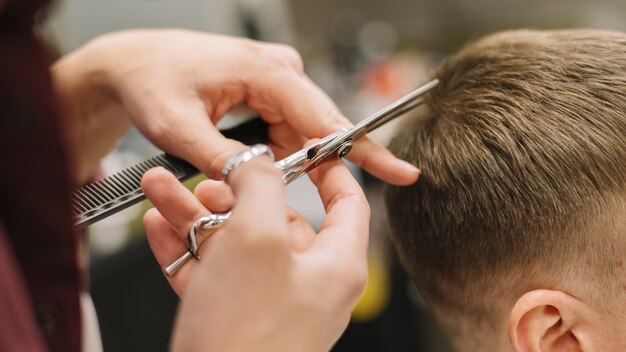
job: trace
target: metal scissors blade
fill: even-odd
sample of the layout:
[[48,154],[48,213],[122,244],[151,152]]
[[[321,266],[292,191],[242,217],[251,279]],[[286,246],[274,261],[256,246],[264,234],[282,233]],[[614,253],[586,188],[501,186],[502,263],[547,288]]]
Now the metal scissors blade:
[[350,129],[346,128],[337,131],[315,143],[275,163],[275,166],[283,171],[283,179],[287,184],[311,170],[327,160],[336,157],[344,157],[351,150],[353,142],[372,131],[392,120],[415,108],[423,103],[423,95],[436,86],[440,82],[436,79],[434,79],[362,121]]
[[[354,141],[395,118],[400,116],[423,103],[422,96],[436,86],[440,82],[436,79],[418,88],[412,92],[357,124],[352,128],[344,128],[337,131],[275,163],[275,167],[283,171],[283,180],[287,184],[313,169],[322,163],[333,158],[345,156],[351,149]],[[197,220],[188,234],[190,245],[189,249],[174,262],[163,269],[168,276],[174,275],[180,267],[192,258],[199,258],[197,253],[199,245],[196,238],[196,233],[202,231],[209,231],[222,225],[231,218],[232,212],[222,214],[212,214]]]

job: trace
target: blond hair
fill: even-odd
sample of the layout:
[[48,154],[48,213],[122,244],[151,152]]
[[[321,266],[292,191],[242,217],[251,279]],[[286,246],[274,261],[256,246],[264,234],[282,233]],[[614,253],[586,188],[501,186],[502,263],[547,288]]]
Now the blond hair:
[[467,46],[440,66],[436,73],[441,83],[428,97],[424,108],[409,117],[392,141],[390,148],[396,155],[417,165],[423,172],[419,182],[409,187],[387,187],[385,197],[392,229],[392,237],[404,265],[425,297],[443,321],[453,316],[486,324],[499,323],[494,306],[501,298],[549,283],[560,282],[566,287],[574,287],[573,281],[589,278],[589,291],[581,294],[592,296],[596,290],[614,296],[623,290],[623,284],[599,287],[596,283],[607,283],[625,257],[624,234],[616,227],[619,220],[624,227],[626,191],[626,34],[615,32],[586,30],[545,32],[522,30],[492,35]]

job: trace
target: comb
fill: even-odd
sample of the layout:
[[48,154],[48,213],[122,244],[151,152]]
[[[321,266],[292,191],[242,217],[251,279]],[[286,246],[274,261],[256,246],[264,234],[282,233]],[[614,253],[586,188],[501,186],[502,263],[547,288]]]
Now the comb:
[[[199,170],[186,161],[164,153],[154,157],[100,180],[86,184],[73,192],[72,197],[72,206],[74,217],[74,226],[83,228],[146,199],[140,185],[143,176],[149,169],[160,166],[172,172],[178,180],[183,181],[199,174]],[[261,119],[257,117],[232,128],[220,131],[225,137],[238,140],[245,144],[268,143],[268,124]]]

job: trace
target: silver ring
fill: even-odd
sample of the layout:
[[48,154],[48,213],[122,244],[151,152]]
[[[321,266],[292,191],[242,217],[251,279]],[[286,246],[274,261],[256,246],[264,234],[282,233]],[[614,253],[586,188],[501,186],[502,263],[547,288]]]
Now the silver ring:
[[195,221],[188,233],[189,248],[175,261],[165,267],[164,271],[167,276],[171,277],[188,261],[193,258],[200,259],[198,252],[200,245],[197,238],[197,234],[205,231],[214,230],[230,219],[232,213],[230,212],[220,214],[211,214],[200,218]]
[[199,248],[199,243],[197,237],[198,234],[213,229],[220,226],[224,223],[228,221],[232,215],[230,211],[226,213],[220,213],[212,214],[205,216],[201,217],[194,222],[188,233],[188,240],[190,245],[189,250],[196,258],[199,258],[198,252]]
[[257,157],[262,156],[267,156],[272,162],[275,160],[273,154],[271,150],[267,145],[261,144],[256,144],[232,156],[225,164],[222,170],[222,174],[225,180],[228,184],[228,178],[231,173],[238,167],[244,163],[249,161]]

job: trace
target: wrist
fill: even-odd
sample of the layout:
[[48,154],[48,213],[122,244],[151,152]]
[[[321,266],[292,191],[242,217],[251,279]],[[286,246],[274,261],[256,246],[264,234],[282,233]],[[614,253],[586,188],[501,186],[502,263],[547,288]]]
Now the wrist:
[[64,117],[66,135],[74,161],[76,177],[79,182],[84,182],[98,165],[101,158],[109,152],[115,145],[119,137],[123,135],[130,125],[130,121],[122,103],[111,72],[111,62],[107,62],[109,54],[103,52],[103,42],[96,38],[75,51],[64,56],[51,67],[51,73],[57,96]]
[[103,51],[103,46],[100,38],[96,38],[78,49],[62,57],[52,66],[51,71],[56,90],[65,109],[70,109],[69,113],[80,111],[90,115],[96,112],[101,108],[108,105],[120,102],[112,81],[113,77],[109,68],[110,64],[107,60],[106,55]]

